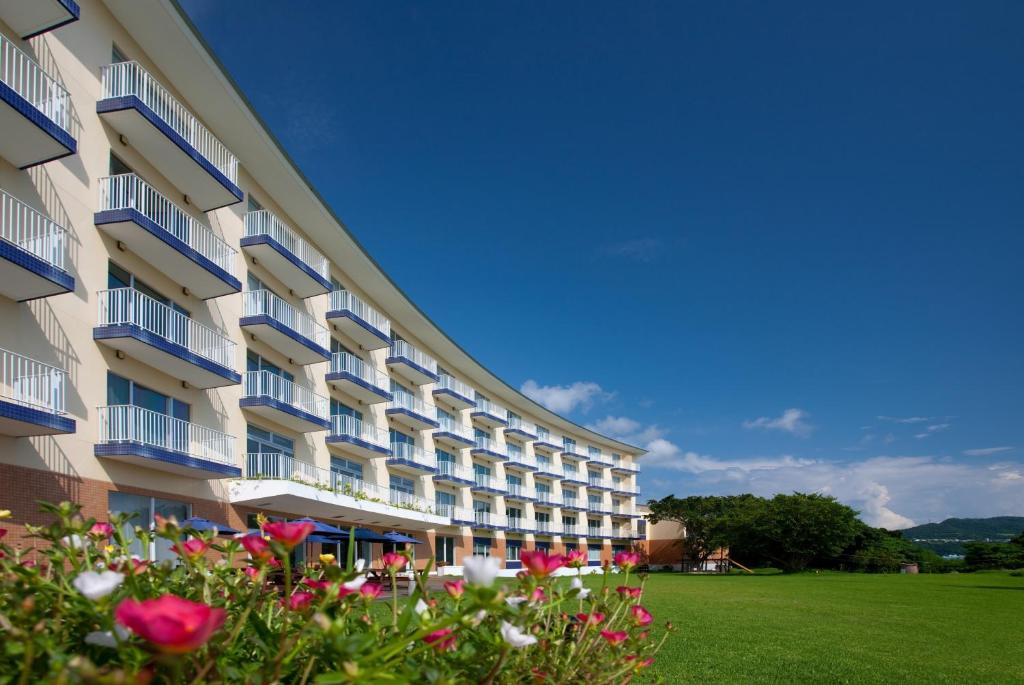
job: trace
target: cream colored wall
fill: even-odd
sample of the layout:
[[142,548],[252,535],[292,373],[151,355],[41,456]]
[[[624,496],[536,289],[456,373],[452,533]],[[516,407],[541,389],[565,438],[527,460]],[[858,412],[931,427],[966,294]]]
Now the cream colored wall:
[[[79,21],[32,40],[26,48],[68,89],[73,105],[78,154],[22,172],[0,160],[0,187],[50,216],[68,230],[71,243],[69,269],[76,279],[75,292],[22,304],[0,300],[0,346],[67,370],[67,410],[78,422],[76,434],[28,439],[0,438],[0,461],[166,492],[176,496],[227,499],[223,482],[197,480],[93,457],[93,445],[99,433],[96,407],[105,405],[108,370],[191,404],[193,422],[233,435],[239,466],[244,466],[246,424],[250,422],[296,439],[296,458],[329,469],[331,453],[321,432],[298,434],[239,409],[242,384],[205,391],[186,387],[169,375],[129,358],[118,360],[112,351],[92,340],[92,328],[96,325],[97,292],[106,288],[108,259],[116,262],[188,310],[195,320],[224,332],[236,344],[235,369],[244,373],[247,347],[294,374],[296,382],[326,397],[334,396],[362,411],[365,419],[387,430],[386,403],[360,407],[342,393],[333,393],[324,379],[328,363],[298,366],[260,340],[253,340],[237,325],[244,305],[241,293],[204,301],[183,293],[182,285],[130,252],[124,252],[92,223],[98,200],[98,179],[107,175],[111,150],[133,168],[143,179],[237,250],[242,233],[246,201],[204,214],[187,205],[179,192],[94,112],[100,93],[100,67],[110,62],[111,45],[116,44],[129,58],[137,60],[193,111],[158,68],[98,0],[84,0]],[[297,300],[271,273],[238,250],[233,274],[245,284],[247,269],[270,286],[285,300],[308,315],[384,374],[387,349],[365,352],[325,320],[329,295]],[[269,190],[257,186],[240,159],[239,186],[304,238],[301,228],[285,214]],[[387,486],[388,472],[384,459],[363,460],[365,481]],[[381,311],[373,297],[347,276],[341,265],[332,264],[332,274],[369,305]],[[436,489],[456,493],[458,506],[472,508],[470,488],[438,484]],[[392,319],[393,330],[428,354],[433,354],[412,331]],[[417,476],[417,493],[433,502],[436,486],[430,476]],[[418,398],[433,404],[432,384],[412,388]],[[417,431],[417,445],[434,450],[430,431]],[[552,437],[572,436],[584,450],[590,442],[586,437],[552,429]],[[468,379],[451,360],[437,361],[460,380]],[[459,465],[473,469],[469,448],[456,453]],[[465,425],[471,427],[470,411],[446,408]],[[517,406],[514,410],[527,421],[548,425],[544,420]],[[505,514],[504,497],[494,496],[492,512]],[[491,463],[492,474],[504,482],[505,468]],[[506,443],[502,429],[491,429],[496,443]],[[508,407],[500,394],[486,389],[487,396]],[[537,485],[532,473],[522,479],[529,488]],[[524,517],[533,518],[533,504],[524,504]],[[578,513],[578,526],[587,527],[587,514]],[[611,527],[610,516],[597,517],[603,527]],[[562,514],[555,508],[551,522],[559,525]],[[534,456],[533,445],[525,442],[523,453]],[[562,489],[556,480],[552,492],[560,497]],[[587,489],[580,488],[579,500],[587,501]],[[631,463],[633,457],[623,451],[623,463]],[[603,493],[606,506],[612,503],[611,493]],[[603,478],[611,479],[610,470],[601,468]],[[635,488],[634,475],[623,479]],[[9,38],[14,33],[0,26]]]

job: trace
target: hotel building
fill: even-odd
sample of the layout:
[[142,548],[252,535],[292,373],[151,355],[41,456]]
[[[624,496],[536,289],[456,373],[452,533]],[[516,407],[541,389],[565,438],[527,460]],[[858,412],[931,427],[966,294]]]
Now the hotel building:
[[[155,515],[200,516],[245,530],[258,514],[406,532],[425,541],[416,552],[457,568],[468,553],[498,555],[515,569],[521,548],[584,549],[595,566],[638,539],[636,460],[644,451],[586,429],[542,407],[500,380],[442,332],[375,263],[302,175],[242,95],[174,0],[1,0],[0,10],[0,507],[14,512],[9,538],[19,543],[26,523],[43,523],[36,501],[80,501],[86,515],[105,520],[108,510],[137,512],[143,525]],[[431,274],[460,287],[457,264],[433,264]]]

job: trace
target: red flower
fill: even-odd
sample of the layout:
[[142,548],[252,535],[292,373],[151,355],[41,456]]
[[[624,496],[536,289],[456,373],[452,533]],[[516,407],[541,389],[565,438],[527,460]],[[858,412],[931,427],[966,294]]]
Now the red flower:
[[272,558],[272,554],[269,544],[261,535],[253,533],[240,538],[240,542],[253,559],[259,562],[266,562]]
[[621,596],[625,597],[636,598],[640,598],[642,591],[642,587],[636,587],[620,586],[615,589]]
[[628,571],[640,564],[640,558],[639,553],[622,551],[614,555],[614,563],[624,570]]
[[312,533],[315,527],[312,522],[305,521],[289,522],[279,521],[265,523],[263,527],[263,532],[290,550],[302,543],[310,533]]
[[0,539],[2,539],[7,533],[7,529],[0,528]]
[[[654,663],[654,658],[647,658],[637,663],[636,666],[637,669],[644,668],[648,667]],[[625,657],[625,661],[635,661],[638,659],[637,655],[629,655]]]
[[126,559],[123,559],[118,562],[113,562],[107,565],[109,569],[118,571],[127,575],[136,575],[145,572],[151,562],[134,557]]
[[196,561],[204,555],[210,545],[206,541],[196,538],[178,543],[177,548],[172,548],[172,551],[176,551],[182,556],[191,561]]
[[599,612],[594,612],[589,614],[585,613],[579,613],[575,616],[579,621],[585,625],[597,625],[603,622],[605,615]]
[[566,566],[574,568],[580,568],[586,565],[587,561],[587,555],[585,552],[578,550],[573,550],[568,552],[564,557],[564,561]]
[[303,610],[309,606],[315,597],[314,593],[308,592],[295,592],[285,600],[282,601],[288,609],[295,611]]
[[441,629],[431,633],[423,638],[423,641],[434,646],[435,650],[442,651],[453,649],[456,637],[453,635],[454,629]]
[[258,577],[260,572],[258,568],[250,566],[245,568],[244,572],[249,578],[254,580]]
[[113,536],[115,531],[113,526],[109,523],[105,522],[97,522],[91,526],[88,532],[88,536],[96,538],[108,539]]
[[225,610],[218,608],[213,608],[205,604],[191,601],[168,594],[155,599],[140,601],[130,598],[123,601],[116,607],[115,614],[116,621],[154,645],[159,651],[170,654],[183,654],[201,647],[222,625],[225,618]]
[[460,579],[455,581],[446,581],[444,584],[444,588],[451,597],[458,599],[462,597],[464,593],[466,584],[464,580]]
[[624,631],[617,631],[601,630],[600,634],[610,645],[615,646],[619,645],[628,639],[628,634]]
[[301,582],[312,589],[317,590],[325,590],[332,586],[331,581],[325,580],[320,580],[309,578],[304,578]]
[[532,575],[537,578],[541,578],[546,577],[566,564],[565,559],[561,554],[550,555],[542,550],[521,551],[520,559],[525,569]]
[[653,620],[653,615],[647,610],[641,606],[635,604],[630,610],[634,620],[638,626],[645,626],[650,624]]
[[404,568],[408,561],[405,556],[393,552],[389,552],[382,555],[382,562],[386,570],[390,573],[396,573]]
[[547,597],[542,587],[536,587],[532,592],[530,596],[530,601],[535,602],[543,602],[547,600]]
[[358,589],[361,596],[367,599],[375,599],[379,597],[383,590],[383,586],[379,583],[365,583]]

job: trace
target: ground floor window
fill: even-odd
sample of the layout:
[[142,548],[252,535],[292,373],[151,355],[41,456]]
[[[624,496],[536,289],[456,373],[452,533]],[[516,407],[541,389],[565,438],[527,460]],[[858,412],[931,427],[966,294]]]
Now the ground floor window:
[[119,492],[110,492],[108,496],[108,510],[113,513],[126,513],[134,516],[122,526],[122,532],[126,539],[130,541],[130,553],[158,561],[177,558],[177,554],[171,550],[168,542],[162,538],[149,542],[149,549],[143,549],[143,543],[135,537],[134,526],[153,528],[156,514],[166,518],[173,517],[180,522],[190,517],[190,505],[184,502]]
[[519,562],[522,549],[522,540],[506,540],[506,550],[505,559],[509,562]]
[[535,548],[539,551],[546,552],[544,553],[549,553],[551,549],[551,543],[548,541],[537,541],[535,544]]
[[455,564],[455,538],[448,536],[437,536],[435,539],[435,554],[437,563],[451,566]]
[[601,547],[597,546],[592,546],[587,549],[588,559],[588,565],[600,565],[601,559]]
[[478,556],[490,556],[491,540],[490,538],[473,538],[473,555]]

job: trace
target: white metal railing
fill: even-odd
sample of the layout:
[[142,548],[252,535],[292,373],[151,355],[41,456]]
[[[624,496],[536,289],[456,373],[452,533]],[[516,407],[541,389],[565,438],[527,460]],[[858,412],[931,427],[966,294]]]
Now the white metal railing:
[[98,291],[98,326],[134,325],[168,341],[180,345],[195,354],[225,367],[235,368],[235,343],[218,331],[203,325],[165,304],[133,288],[118,288]]
[[475,441],[474,433],[470,428],[459,422],[453,419],[438,416],[438,420],[440,426],[437,430],[449,433],[465,439],[469,441]]
[[63,130],[70,133],[71,117],[69,93],[36,62],[4,36],[0,34],[0,80]]
[[435,405],[426,402],[410,394],[402,392],[395,392],[388,406],[389,409],[403,409],[433,420],[437,412]]
[[335,290],[330,293],[329,300],[329,311],[349,311],[359,318],[365,321],[386,336],[390,337],[391,327],[389,319],[349,291],[345,290]]
[[486,398],[477,397],[477,408],[473,411],[476,413],[483,413],[504,421],[508,421],[508,410],[505,408]]
[[454,462],[448,461],[438,461],[437,466],[439,474],[446,475],[468,481],[474,481],[474,472],[470,469],[459,465]]
[[280,244],[305,264],[309,266],[321,276],[326,279],[330,279],[330,271],[328,259],[269,210],[265,209],[247,212],[244,217],[244,237],[266,235]]
[[610,481],[600,477],[588,476],[587,481],[588,485],[596,487],[608,488],[612,487]]
[[537,434],[538,436],[537,441],[551,445],[560,446],[564,443],[551,434],[549,430],[541,426],[537,426]]
[[100,195],[99,211],[134,209],[165,231],[183,242],[226,271],[232,274],[236,250],[213,232],[133,173],[98,178]]
[[436,511],[434,503],[424,498],[404,493],[402,497],[393,497],[390,487],[367,483],[362,480],[289,457],[279,453],[248,453],[247,458],[246,479],[289,480],[328,490],[357,499],[395,505],[425,513],[432,513]]
[[524,420],[520,417],[510,416],[508,418],[508,429],[516,429],[535,436],[537,431],[535,424]]
[[535,520],[535,529],[537,533],[550,534],[555,532],[555,527],[551,521],[547,521]]
[[580,525],[576,524],[562,524],[562,534],[572,536],[579,536],[581,533]]
[[253,316],[266,315],[312,341],[322,348],[327,348],[329,344],[329,333],[327,329],[317,323],[310,317],[268,290],[261,289],[244,292],[244,316]]
[[533,499],[535,496],[534,489],[522,484],[518,484],[506,483],[504,488],[509,495]]
[[511,450],[508,451],[509,460],[514,463],[530,467],[536,467],[536,460],[534,456],[529,455],[522,451],[515,452]]
[[579,469],[566,463],[563,467],[563,472],[562,479],[570,479],[582,482],[586,482],[586,477],[582,475]]
[[474,402],[476,397],[474,388],[467,384],[447,374],[441,374],[438,384],[439,388],[449,390]]
[[591,462],[596,462],[604,464],[611,464],[610,459],[600,450],[595,450],[588,448],[587,453],[588,460]]
[[580,506],[578,497],[569,495],[563,495],[562,499],[564,507],[574,507],[579,508]]
[[611,508],[611,513],[615,515],[626,516],[633,514],[632,508],[619,505],[613,505]]
[[577,444],[563,444],[562,454],[573,456],[580,458],[586,458],[585,450]]
[[396,442],[391,442],[392,459],[399,459],[411,462],[432,468],[436,468],[437,464],[435,453],[427,451],[417,446],[406,443]]
[[307,388],[298,385],[289,380],[271,372],[263,370],[245,372],[245,397],[268,397],[320,418],[327,419],[329,414],[329,398],[320,395]]
[[563,469],[559,466],[549,461],[547,462],[543,462],[537,459],[537,466],[539,475],[555,478],[562,478],[564,475]]
[[522,530],[535,530],[533,520],[523,516],[506,516],[507,526],[509,529]]
[[438,515],[450,518],[456,518],[456,514],[458,509],[454,504],[435,502],[434,509]]
[[475,521],[475,510],[469,508],[452,505],[450,505],[452,510],[451,516],[453,519],[457,519],[461,521]]
[[330,373],[349,373],[371,385],[382,390],[387,391],[389,379],[386,375],[361,359],[346,352],[337,352],[332,354]]
[[601,514],[608,513],[604,504],[603,501],[592,501],[588,499],[587,504],[587,510],[590,512],[599,513]]
[[436,374],[437,364],[435,360],[431,357],[406,341],[397,339],[392,341],[390,356],[408,359],[410,361],[432,373]]
[[236,157],[183,105],[137,62],[131,61],[101,66],[102,99],[135,96],[234,184],[237,183],[238,162]]
[[0,395],[4,400],[56,414],[63,414],[65,410],[66,375],[63,370],[0,348]]
[[504,445],[486,437],[480,436],[474,438],[475,444],[475,449],[484,450],[505,457],[507,453]]
[[504,492],[507,486],[506,483],[500,481],[494,476],[490,474],[474,473],[474,481],[477,486],[502,491]]
[[99,443],[106,444],[125,442],[136,442],[192,456],[201,459],[227,465],[235,465],[234,436],[134,405],[113,405],[98,407],[99,429]]
[[41,213],[25,204],[4,191],[0,189],[0,239],[11,243],[59,269],[65,270],[66,230]]
[[348,415],[337,414],[331,416],[331,423],[330,436],[345,436],[358,439],[380,447],[390,448],[390,437],[388,431],[380,429],[369,423]]
[[476,525],[489,526],[504,527],[507,520],[505,516],[486,511],[474,510],[473,513],[473,519]]
[[561,505],[561,498],[557,495],[551,492],[537,491],[536,494],[537,503],[552,506],[557,506]]

